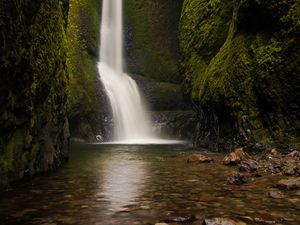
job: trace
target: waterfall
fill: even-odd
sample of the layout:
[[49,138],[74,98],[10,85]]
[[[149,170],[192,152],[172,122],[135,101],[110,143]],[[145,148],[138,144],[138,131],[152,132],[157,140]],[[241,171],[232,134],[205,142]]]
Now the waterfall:
[[148,140],[152,138],[149,121],[143,102],[136,83],[133,79],[123,72],[123,44],[122,29],[123,25],[122,12],[122,0],[103,0],[102,12],[101,33],[100,56],[100,60],[98,63],[98,71],[111,105],[114,123],[114,137],[115,141],[143,142],[143,140]]

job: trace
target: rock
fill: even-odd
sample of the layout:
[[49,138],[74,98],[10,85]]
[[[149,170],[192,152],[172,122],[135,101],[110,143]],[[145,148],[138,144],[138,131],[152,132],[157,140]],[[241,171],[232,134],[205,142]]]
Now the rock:
[[206,219],[204,220],[202,225],[236,225],[237,223],[233,220],[226,218],[213,218],[209,219]]
[[259,214],[258,214],[254,216],[253,217],[253,221],[258,223],[267,224],[276,224],[283,221],[283,219],[278,217],[276,217],[267,213],[261,213]]
[[298,151],[294,151],[290,153],[287,155],[287,157],[292,158],[300,158],[300,152]]
[[300,178],[290,178],[288,179],[283,179],[279,181],[278,182],[276,186],[281,189],[286,190],[292,190],[299,189],[300,187]]
[[241,162],[241,161],[246,159],[248,157],[246,153],[244,152],[243,148],[239,148],[235,150],[224,157],[223,162],[224,165],[236,165]]
[[246,172],[253,173],[257,171],[258,169],[258,164],[255,160],[249,159],[245,161],[242,161],[239,166],[239,171],[242,172]]
[[180,215],[172,215],[167,217],[162,220],[162,222],[167,223],[172,223],[176,222],[183,223],[192,222],[197,220],[195,216],[191,214],[182,214]]
[[270,191],[269,194],[270,197],[276,199],[281,199],[285,197],[282,192],[278,191],[277,191],[273,190],[275,191]]
[[300,166],[298,165],[296,165],[292,163],[288,163],[288,164],[284,166],[283,170],[283,174],[285,175],[292,176],[300,176]]
[[201,154],[194,154],[190,156],[189,156],[187,160],[187,163],[209,163],[213,161],[213,159],[209,157],[205,156]]
[[227,178],[228,183],[231,184],[240,185],[246,183],[247,183],[247,181],[246,177],[242,175],[239,173],[234,173],[234,174]]
[[166,223],[157,223],[154,225],[169,225]]
[[214,196],[210,195],[204,195],[200,197],[200,201],[203,202],[214,202],[218,200],[218,198]]

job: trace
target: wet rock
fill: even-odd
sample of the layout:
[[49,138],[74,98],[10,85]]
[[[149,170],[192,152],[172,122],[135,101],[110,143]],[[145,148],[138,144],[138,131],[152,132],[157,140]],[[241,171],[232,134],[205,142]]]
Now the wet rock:
[[290,153],[287,155],[287,157],[292,158],[300,158],[300,152],[298,151],[294,151]]
[[276,217],[270,214],[266,213],[260,213],[262,214],[258,214],[252,217],[254,222],[265,224],[276,224],[285,220],[281,219],[283,218]]
[[202,196],[201,196],[199,200],[202,202],[214,202],[218,200],[218,198],[214,196],[210,195],[204,195]]
[[189,156],[187,160],[187,163],[209,163],[213,161],[213,159],[209,157],[205,156],[201,154],[194,154],[190,156]]
[[295,164],[296,163],[289,162],[291,163],[287,163],[287,165],[285,165],[283,169],[283,173],[284,175],[293,176],[300,176],[300,166]]
[[246,177],[242,175],[239,173],[235,173],[233,174],[229,177],[227,179],[228,183],[231,184],[239,185],[247,183],[247,181]]
[[192,222],[197,220],[195,216],[191,214],[181,214],[179,215],[171,215],[163,219],[162,218],[162,222],[167,223],[172,223],[176,222],[183,223]]
[[239,170],[240,172],[244,172],[255,173],[258,169],[258,164],[255,160],[249,159],[245,161],[242,161],[239,165]]
[[233,220],[226,218],[213,218],[209,219],[206,219],[204,220],[202,225],[237,225],[237,223]]
[[300,187],[300,178],[290,178],[288,179],[283,179],[279,181],[278,182],[276,186],[281,189],[286,190],[292,190],[299,189]]
[[242,161],[242,160],[246,160],[248,156],[244,151],[243,148],[239,148],[235,150],[224,157],[223,162],[224,165],[236,165]]
[[276,199],[281,199],[285,197],[282,192],[278,191],[277,191],[273,190],[275,191],[270,191],[269,194],[270,197]]

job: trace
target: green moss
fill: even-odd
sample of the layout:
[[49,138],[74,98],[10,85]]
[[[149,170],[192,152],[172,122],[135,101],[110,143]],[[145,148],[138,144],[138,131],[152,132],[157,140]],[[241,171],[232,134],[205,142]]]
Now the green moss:
[[178,51],[177,26],[180,15],[181,1],[165,0],[156,0],[152,1],[138,0],[128,0],[124,6],[124,22],[126,31],[125,35],[126,41],[125,39],[126,46],[125,50],[127,62],[127,70],[131,73],[139,74],[159,81],[177,83],[181,81],[178,70],[178,59],[179,55]]
[[153,96],[151,96],[153,104],[152,106],[152,110],[158,111],[159,110],[183,110],[187,108],[187,107],[184,103],[183,96],[182,98],[181,86],[177,84],[161,82],[157,82],[159,83],[156,83],[155,89],[153,92]]
[[[2,114],[0,120],[0,178],[6,181],[0,184],[5,185],[9,182],[22,178],[30,163],[39,170],[44,171],[60,164],[66,157],[62,151],[65,144],[63,129],[65,123],[68,77],[68,70],[66,60],[67,51],[65,30],[66,20],[65,1],[36,0],[28,1],[5,0],[1,2],[0,11],[1,18],[9,25],[1,27],[0,31],[3,42],[0,53],[1,69],[0,105]],[[46,134],[47,127],[51,127],[50,134]],[[34,174],[38,171],[34,169],[30,173]]]
[[[70,83],[69,104],[70,120],[71,132],[73,136],[86,136],[96,132],[95,130],[99,121],[96,121],[101,111],[99,95],[96,91],[99,89],[98,72],[96,67],[98,59],[98,51],[100,20],[100,1],[88,0],[81,1],[75,0],[70,0],[70,6],[68,26],[69,60],[70,68]],[[82,127],[88,127],[88,129],[82,129]]]
[[[256,1],[241,1],[234,4],[222,1],[203,1],[185,0],[180,27],[180,44],[183,54],[181,69],[185,75],[185,81],[191,89],[186,90],[198,105],[204,119],[211,117],[207,113],[212,114],[216,117],[211,125],[215,129],[221,129],[217,135],[223,135],[230,130],[232,139],[240,135],[249,137],[256,141],[264,141],[265,143],[286,142],[293,140],[295,144],[299,143],[299,114],[297,110],[299,101],[291,94],[296,92],[299,83],[296,78],[299,73],[299,49],[296,45],[298,21],[300,14],[298,1],[294,1],[275,4],[271,1],[264,2]],[[231,122],[227,125],[226,118]]]

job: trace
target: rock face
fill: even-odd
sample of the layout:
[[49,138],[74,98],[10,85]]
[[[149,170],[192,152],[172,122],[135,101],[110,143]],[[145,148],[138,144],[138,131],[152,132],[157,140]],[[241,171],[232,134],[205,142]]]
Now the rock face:
[[294,0],[288,1],[278,1],[274,0],[262,1],[255,0],[235,1],[221,1],[185,0],[184,2],[180,24],[180,44],[182,55],[180,70],[184,77],[184,92],[193,104],[198,114],[199,130],[196,145],[220,149],[245,144],[245,142],[260,140],[266,143],[279,144],[285,141],[299,147],[299,121],[300,115],[298,94],[300,65],[299,25],[298,20],[300,14],[299,7],[299,1]]
[[106,120],[111,120],[109,119],[110,106],[99,78],[97,67],[100,31],[101,9],[101,0],[86,0],[82,1],[74,0],[69,0],[70,4],[68,22],[67,37],[69,45],[70,67],[70,85],[69,114],[70,130],[72,137],[80,138],[86,141],[96,141],[96,136],[99,135],[105,139],[109,136],[109,132]]
[[126,0],[124,4],[125,48],[125,57],[127,66],[127,70],[129,73],[138,74],[163,82],[179,83],[182,80],[178,70],[179,48],[178,43],[178,25],[180,16],[182,1],[166,0],[153,0],[149,1],[145,0]]
[[67,86],[68,82],[67,56],[66,27],[67,21],[68,1],[51,0],[37,0],[27,1],[3,0],[0,5],[0,78],[0,105],[1,109],[0,126],[0,188],[6,187],[9,183],[57,168],[68,158],[68,121],[66,117]]

